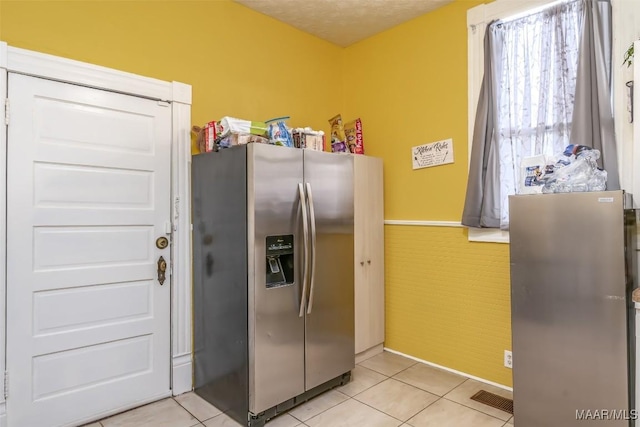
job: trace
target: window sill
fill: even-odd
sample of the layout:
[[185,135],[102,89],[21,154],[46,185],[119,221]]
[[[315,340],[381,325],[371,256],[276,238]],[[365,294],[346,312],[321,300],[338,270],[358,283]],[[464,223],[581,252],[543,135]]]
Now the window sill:
[[509,232],[498,229],[486,229],[468,227],[468,240],[472,242],[480,242],[503,243],[509,243]]

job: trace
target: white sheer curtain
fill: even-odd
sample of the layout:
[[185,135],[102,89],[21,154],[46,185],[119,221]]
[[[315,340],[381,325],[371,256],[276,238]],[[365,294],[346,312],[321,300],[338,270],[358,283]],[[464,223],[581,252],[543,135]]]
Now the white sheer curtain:
[[500,227],[507,230],[509,218],[508,196],[516,193],[520,176],[520,165],[523,158],[541,154],[550,156],[563,152],[569,141],[575,93],[579,46],[583,14],[584,2],[579,0],[558,5],[537,13],[510,21],[494,23],[491,30],[497,33],[502,42],[501,56],[496,77],[498,81],[498,95],[496,125],[496,133],[500,161]]

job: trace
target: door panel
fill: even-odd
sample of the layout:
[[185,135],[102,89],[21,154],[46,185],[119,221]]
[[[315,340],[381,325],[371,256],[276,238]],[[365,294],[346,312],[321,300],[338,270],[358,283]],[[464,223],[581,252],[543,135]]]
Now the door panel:
[[11,123],[8,130],[7,331],[7,364],[11,393],[7,403],[8,425],[29,427],[70,425],[170,394],[170,284],[160,285],[157,280],[157,260],[161,255],[169,262],[171,250],[155,248],[155,239],[165,234],[164,225],[170,218],[170,167],[171,109],[154,101],[31,77],[10,74]]
[[354,262],[353,217],[354,213],[353,192],[353,157],[349,155],[342,155],[304,150],[304,166],[305,180],[311,187],[316,223],[316,238],[313,301],[310,312],[306,317],[306,390],[323,383],[354,368],[355,358],[354,333]]
[[[250,354],[254,361],[250,365],[250,412],[258,413],[302,393],[304,389],[304,317],[299,317],[301,291],[303,240],[297,230],[299,197],[298,184],[303,182],[302,150],[261,144],[251,144],[247,147],[249,184],[248,204],[249,220],[250,240],[248,247],[253,250],[253,274],[249,274],[252,291],[249,295],[249,339],[255,343]],[[266,288],[266,236],[294,235],[294,283]]]

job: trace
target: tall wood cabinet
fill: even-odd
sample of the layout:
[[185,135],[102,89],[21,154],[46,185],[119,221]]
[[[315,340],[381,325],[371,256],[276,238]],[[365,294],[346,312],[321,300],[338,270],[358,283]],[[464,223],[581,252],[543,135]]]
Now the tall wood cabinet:
[[381,159],[373,157],[359,155],[354,157],[354,208],[355,316],[355,342],[356,362],[361,359],[382,351],[383,347],[385,322],[384,313],[384,216],[383,193],[383,164]]

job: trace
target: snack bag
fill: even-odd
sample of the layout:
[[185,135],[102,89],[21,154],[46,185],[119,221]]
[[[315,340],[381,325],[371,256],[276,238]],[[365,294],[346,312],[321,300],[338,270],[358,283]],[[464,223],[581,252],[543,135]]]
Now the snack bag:
[[218,124],[216,121],[212,121],[204,125],[204,152],[209,152],[214,151],[215,143],[218,133]]
[[362,127],[361,120],[359,118],[355,120],[344,125],[344,129],[346,137],[346,141],[349,151],[350,152],[356,154],[364,154],[363,138],[362,133]]
[[339,114],[328,120],[331,126],[331,146],[332,152],[349,152],[346,144],[346,137],[342,121],[341,115]]
[[283,146],[289,147],[293,147],[294,145],[293,139],[290,130],[286,127],[285,120],[289,119],[289,116],[271,119],[265,122],[268,128],[268,135],[270,143]]
[[225,116],[218,123],[218,134],[223,137],[224,137],[231,133],[248,133],[261,136],[266,136],[267,132],[267,128],[265,122],[257,122]]
[[192,128],[192,133],[196,134],[196,141],[199,153],[204,153],[213,151],[217,151],[216,140],[218,136],[219,130],[219,124],[215,121],[211,121],[203,127],[198,126],[194,125]]
[[350,153],[355,153],[356,141],[356,133],[355,122],[352,122],[345,124],[344,128],[346,139],[347,148]]

